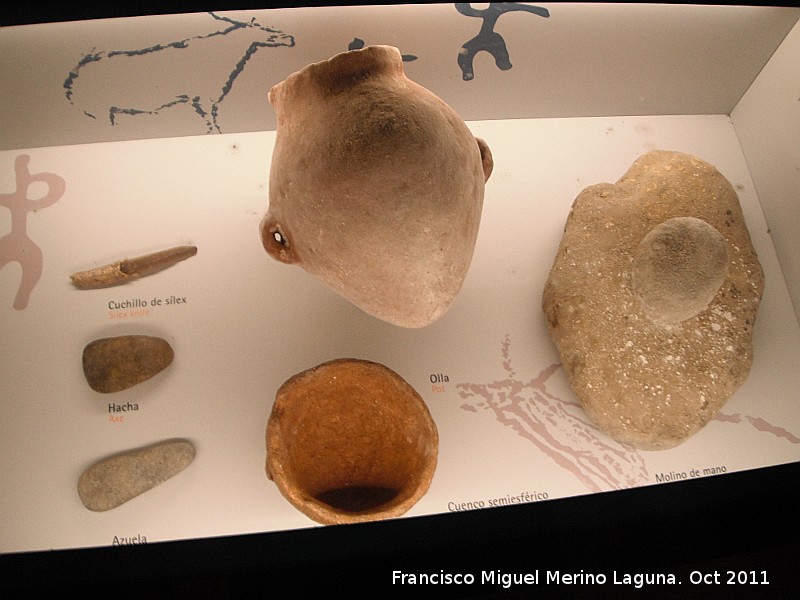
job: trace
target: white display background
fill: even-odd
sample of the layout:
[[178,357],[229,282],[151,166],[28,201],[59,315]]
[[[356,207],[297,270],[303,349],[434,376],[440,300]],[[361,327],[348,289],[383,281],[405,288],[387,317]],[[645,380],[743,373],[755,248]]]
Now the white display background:
[[[274,131],[12,150],[0,153],[0,194],[15,193],[14,162],[20,154],[30,155],[30,173],[52,172],[66,181],[66,191],[56,203],[26,215],[26,234],[43,252],[43,273],[24,309],[12,308],[22,272],[14,262],[0,268],[0,515],[0,552],[108,545],[124,538],[146,538],[147,542],[302,528],[316,525],[286,501],[264,473],[266,424],[277,387],[293,374],[333,358],[356,357],[383,363],[403,376],[424,398],[440,431],[439,463],[429,491],[406,516],[449,512],[459,505],[535,493],[551,499],[656,483],[668,476],[724,466],[726,473],[800,460],[800,332],[764,218],[733,126],[726,115],[480,121],[468,124],[492,148],[496,167],[487,187],[480,233],[471,270],[453,307],[440,321],[420,330],[402,329],[370,317],[330,291],[299,267],[276,263],[262,249],[258,226],[268,204],[267,181]],[[654,148],[689,152],[716,166],[736,188],[767,282],[756,325],[754,363],[749,379],[723,409],[722,415],[678,448],[654,453],[625,448],[595,431],[590,452],[583,455],[574,434],[588,430],[547,337],[540,307],[541,295],[572,201],[585,186],[618,180],[638,156]],[[96,514],[83,507],[76,490],[78,477],[91,463],[114,453],[173,438],[189,438],[198,449],[194,462],[175,478],[111,511]],[[176,358],[168,369],[141,385],[109,396],[90,390],[81,371],[81,349],[94,338],[135,333],[158,335],[170,341]],[[69,273],[180,244],[197,245],[198,255],[160,273],[114,289],[79,291],[70,285]],[[186,304],[150,306],[146,315],[110,310],[108,303],[172,297],[186,298]],[[617,470],[603,482],[579,457],[601,460]],[[111,422],[108,403],[138,405],[119,422]],[[12,231],[11,211],[0,206],[0,237]],[[567,445],[561,459],[547,449],[552,439]],[[27,192],[31,200],[46,194],[47,187],[36,183]],[[129,313],[126,318],[111,318],[111,312]]]

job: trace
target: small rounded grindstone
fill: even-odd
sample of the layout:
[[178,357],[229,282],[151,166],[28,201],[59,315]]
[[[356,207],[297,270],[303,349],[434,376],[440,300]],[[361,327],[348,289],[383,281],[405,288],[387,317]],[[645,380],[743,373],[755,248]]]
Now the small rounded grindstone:
[[172,440],[158,443],[147,447],[128,451],[103,459],[86,469],[78,480],[78,492],[81,500],[88,509],[94,511],[105,511],[110,510],[155,487],[184,470],[194,460],[195,448],[191,442],[184,440]]
[[438,453],[438,432],[425,403],[416,391],[395,372],[380,364],[358,359],[338,359],[301,372],[287,380],[278,390],[267,427],[267,475],[277,486],[282,495],[302,513],[321,524],[338,524],[378,520],[403,515],[427,492],[435,469]]
[[764,286],[764,277],[734,188],[716,168],[694,156],[678,152],[652,151],[640,157],[616,184],[597,184],[584,189],[574,201],[541,300],[549,336],[559,352],[567,379],[589,417],[600,429],[618,441],[648,450],[667,449],[683,442],[705,426],[748,377],[752,362],[752,333]]
[[88,384],[95,391],[102,393],[113,393],[127,389],[149,379],[168,367],[172,363],[174,356],[173,349],[167,341],[158,337],[142,335],[125,335],[94,340],[85,346],[82,356],[83,371]]
[[635,253],[633,268],[633,289],[650,319],[670,324],[678,323],[694,316],[707,307],[721,286],[727,273],[728,261],[728,243],[718,231],[706,222],[693,217],[677,217],[667,220],[653,228],[643,239]]

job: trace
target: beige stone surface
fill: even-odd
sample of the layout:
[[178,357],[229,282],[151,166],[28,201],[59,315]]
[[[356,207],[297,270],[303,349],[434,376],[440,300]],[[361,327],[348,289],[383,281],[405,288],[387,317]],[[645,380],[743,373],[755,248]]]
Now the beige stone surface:
[[143,448],[128,451],[104,459],[92,465],[83,472],[78,481],[78,493],[84,505],[92,511],[108,511],[157,486],[185,469],[194,459],[195,449],[191,442],[184,440],[172,440],[159,443]]
[[543,292],[542,301],[548,332],[559,352],[569,383],[595,425],[615,439],[645,449],[664,449],[678,445],[701,429],[747,379],[752,363],[752,334],[764,284],[763,272],[751,241],[737,196],[730,183],[713,166],[692,155],[668,151],[654,151],[640,157],[616,184],[597,184],[584,189],[574,201],[555,260]]

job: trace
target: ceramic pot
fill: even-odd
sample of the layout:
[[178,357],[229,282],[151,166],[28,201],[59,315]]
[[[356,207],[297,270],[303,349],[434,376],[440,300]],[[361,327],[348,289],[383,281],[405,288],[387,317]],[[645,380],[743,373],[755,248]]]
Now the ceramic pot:
[[364,311],[386,321],[403,327],[423,327],[443,315],[458,294],[471,262],[481,216],[485,185],[494,164],[486,142],[475,138],[459,115],[436,95],[406,77],[400,52],[390,46],[372,46],[340,54],[298,71],[271,89],[268,97],[277,114],[277,129],[269,180],[269,209],[261,224],[261,238],[266,251],[276,260],[299,265]]
[[267,450],[266,470],[268,478],[274,481],[283,496],[308,517],[323,524],[337,524],[378,520],[402,515],[426,493],[435,470],[438,454],[438,432],[425,403],[416,391],[395,372],[380,364],[356,359],[338,359],[299,373],[288,380],[279,388],[267,426],[266,442]]

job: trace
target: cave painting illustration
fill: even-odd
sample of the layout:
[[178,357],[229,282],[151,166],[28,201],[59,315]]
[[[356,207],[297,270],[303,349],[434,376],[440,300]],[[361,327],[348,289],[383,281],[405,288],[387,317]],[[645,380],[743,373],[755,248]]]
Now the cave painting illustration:
[[460,397],[474,401],[461,407],[475,413],[478,409],[491,410],[499,422],[529,441],[558,465],[575,476],[592,492],[633,487],[648,482],[648,473],[641,454],[634,448],[623,445],[605,436],[590,423],[577,400],[567,400],[559,398],[547,390],[547,381],[561,367],[558,363],[549,365],[530,381],[523,381],[517,378],[510,359],[510,340],[507,335],[502,344],[503,366],[508,378],[486,384],[464,383],[456,384]]
[[[645,454],[634,447],[619,443],[604,434],[591,423],[577,400],[560,398],[547,390],[547,382],[562,366],[557,363],[549,365],[529,381],[519,379],[510,361],[510,337],[506,336],[501,345],[503,365],[507,378],[489,383],[460,383],[456,385],[461,398],[470,401],[461,407],[470,412],[485,410],[493,412],[498,422],[527,440],[559,466],[576,477],[589,491],[596,492],[640,486],[652,482],[644,460]],[[758,431],[793,444],[800,444],[800,437],[759,417],[738,414],[718,413],[714,420],[723,423],[750,425]]]
[[521,11],[547,18],[551,15],[548,10],[542,7],[522,3],[510,2],[501,2],[497,3],[489,3],[487,7],[479,9],[473,8],[471,3],[456,3],[455,7],[460,14],[470,17],[480,18],[482,22],[480,30],[478,34],[463,44],[458,53],[458,64],[462,72],[463,81],[469,81],[475,78],[473,66],[475,55],[482,51],[486,51],[493,56],[497,67],[501,70],[508,70],[512,68],[509,52],[504,38],[498,33],[494,29],[500,16],[508,12]]
[[[63,84],[66,99],[90,118],[107,119],[110,125],[116,125],[121,116],[157,115],[168,109],[189,106],[204,123],[207,133],[222,132],[218,120],[219,108],[255,53],[264,48],[292,47],[296,44],[293,36],[260,24],[253,19],[245,22],[209,13],[216,30],[177,41],[165,42],[141,49],[92,51],[82,57],[69,73]],[[219,55],[235,49],[238,58],[232,62],[220,59]]]
[[[39,246],[28,236],[27,229],[28,214],[51,206],[63,196],[66,186],[64,179],[54,173],[29,173],[30,155],[23,154],[16,157],[15,164],[16,189],[13,193],[0,194],[0,205],[9,209],[11,213],[11,231],[0,239],[0,269],[13,262],[19,263],[22,271],[20,282],[13,304],[15,310],[22,310],[26,308],[33,290],[42,275],[43,267],[43,253]],[[29,188],[36,182],[43,183],[47,186],[47,194],[38,198],[29,198]]]

